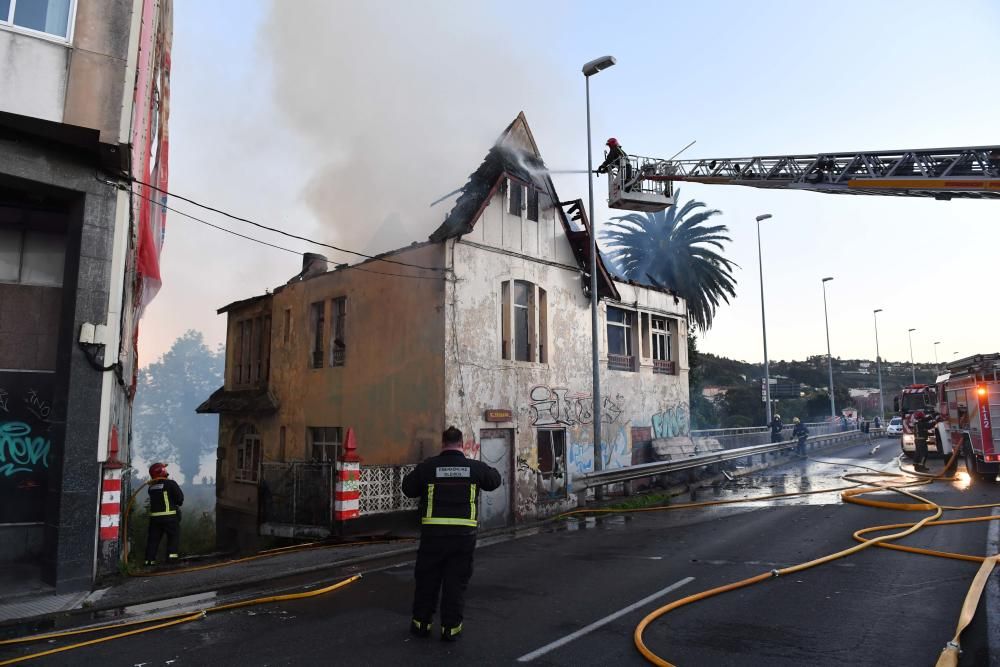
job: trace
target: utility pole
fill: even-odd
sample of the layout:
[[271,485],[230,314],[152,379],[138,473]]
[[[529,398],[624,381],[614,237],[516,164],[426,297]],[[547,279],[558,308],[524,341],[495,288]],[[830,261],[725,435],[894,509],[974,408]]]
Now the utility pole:
[[828,351],[829,381],[829,393],[831,412],[831,418],[835,419],[836,417],[834,394],[833,375],[832,359],[830,343],[828,317],[826,293],[825,286],[828,281],[832,281],[834,277],[826,277],[822,279],[824,306],[824,314],[826,329],[826,336]]
[[875,325],[876,356],[879,390],[880,416],[881,421],[885,421],[884,399],[881,372],[879,346],[878,337],[877,314],[883,310],[881,308],[873,310],[873,314]]

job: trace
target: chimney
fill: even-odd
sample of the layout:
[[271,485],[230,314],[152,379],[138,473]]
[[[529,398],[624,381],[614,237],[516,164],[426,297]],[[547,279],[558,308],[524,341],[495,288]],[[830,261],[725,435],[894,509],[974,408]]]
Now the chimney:
[[302,271],[300,275],[302,279],[306,279],[327,272],[328,268],[328,259],[323,255],[312,253],[303,253]]

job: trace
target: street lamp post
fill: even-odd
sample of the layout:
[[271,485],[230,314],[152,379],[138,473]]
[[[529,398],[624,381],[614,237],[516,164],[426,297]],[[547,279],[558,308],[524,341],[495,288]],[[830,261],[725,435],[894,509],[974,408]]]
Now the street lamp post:
[[830,344],[828,318],[827,303],[825,286],[827,282],[833,280],[833,277],[826,277],[822,279],[824,303],[824,314],[826,329],[826,336],[828,351],[829,381],[829,392],[831,411],[831,418],[836,419],[834,395],[832,358]]
[[912,383],[916,385],[915,374],[915,366],[913,354],[912,339],[912,332],[916,331],[915,327],[908,329],[909,344],[911,357],[911,369]]
[[882,381],[881,375],[880,358],[878,337],[877,318],[877,314],[883,310],[880,308],[874,310],[873,313],[875,328],[876,356],[879,390],[880,414],[880,420],[885,420],[884,401]]
[[935,341],[933,344],[935,363],[936,374],[940,374],[940,371],[938,359],[937,347],[942,341]]
[[[616,64],[616,59],[611,56],[605,56],[586,63],[581,69],[585,79],[586,99],[588,181],[590,234],[590,258],[592,339],[593,407],[592,405],[594,470],[598,471],[602,470],[601,433],[601,407],[598,341],[599,337],[598,314],[598,256],[594,212],[594,198],[590,104],[589,83],[590,77]],[[598,488],[597,497],[602,496]]]
[[764,295],[762,269],[762,259],[760,233],[760,222],[772,218],[772,214],[763,214],[756,216],[757,226],[758,248],[758,254],[760,281],[761,305],[762,333],[765,368],[765,391],[766,413],[766,423],[770,424],[772,416],[771,411],[771,403],[769,373],[769,363],[766,338],[766,325],[764,301]]

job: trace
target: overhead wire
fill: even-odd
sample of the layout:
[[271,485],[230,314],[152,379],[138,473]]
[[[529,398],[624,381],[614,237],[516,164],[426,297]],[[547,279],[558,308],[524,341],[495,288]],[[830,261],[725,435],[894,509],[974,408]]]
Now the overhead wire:
[[[129,190],[132,195],[161,207],[175,214],[223,232],[266,246],[301,256],[302,252],[262,240],[258,238],[243,234],[215,224],[165,204],[133,190]],[[364,268],[358,265],[353,265],[346,268],[388,276],[404,278],[428,280],[438,280],[445,278],[442,276],[423,276],[393,273]]]
[[169,191],[133,177],[128,177],[128,181],[139,184],[166,195],[180,200],[240,222],[246,223],[265,230],[316,245],[363,258],[425,270],[439,272],[448,272],[447,268],[426,266],[387,258],[383,256],[373,255],[337,246],[299,235],[246,218]]

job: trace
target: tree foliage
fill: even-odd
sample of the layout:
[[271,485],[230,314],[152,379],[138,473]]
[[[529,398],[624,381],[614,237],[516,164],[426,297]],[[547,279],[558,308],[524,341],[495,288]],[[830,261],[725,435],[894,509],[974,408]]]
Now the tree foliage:
[[689,374],[689,395],[690,419],[692,428],[697,429],[716,428],[719,424],[719,416],[714,402],[703,395],[702,390],[704,382],[704,370],[700,353],[697,347],[697,338],[694,327],[689,324],[687,339]]
[[724,249],[724,242],[731,242],[726,225],[706,225],[710,218],[721,213],[715,209],[707,209],[703,202],[690,200],[681,206],[675,205],[663,211],[648,213],[636,213],[614,218],[602,236],[609,250],[607,255],[625,278],[669,289],[687,301],[689,319],[702,331],[709,329],[718,306],[735,296],[735,279],[732,274],[735,264],[718,253]]
[[221,349],[214,352],[207,347],[200,332],[189,330],[175,340],[170,350],[157,361],[140,370],[133,414],[133,433],[137,453],[146,461],[169,461],[178,465],[187,483],[193,483],[199,472],[201,456],[217,447],[218,419],[213,415],[198,415],[194,409],[223,383],[224,353]]

